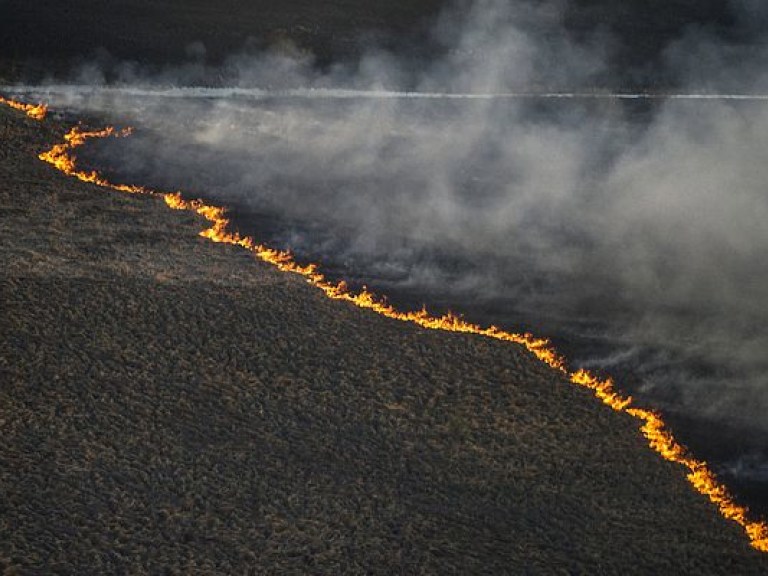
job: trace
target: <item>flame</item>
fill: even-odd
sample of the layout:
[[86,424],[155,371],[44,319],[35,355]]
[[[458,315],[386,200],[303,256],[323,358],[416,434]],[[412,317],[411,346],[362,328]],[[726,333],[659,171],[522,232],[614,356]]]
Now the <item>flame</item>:
[[33,105],[7,99],[1,96],[0,97],[0,104],[4,104],[14,109],[22,111],[30,118],[40,121],[46,117],[48,109],[46,105],[42,104]]
[[86,172],[76,169],[77,158],[72,151],[76,148],[83,146],[90,139],[98,139],[112,137],[128,137],[133,131],[129,128],[118,131],[111,127],[96,131],[83,131],[78,127],[73,127],[64,137],[64,142],[53,146],[50,150],[39,154],[39,159],[54,166],[58,170],[81,181],[123,192],[135,194],[150,194],[154,192],[140,186],[119,184],[112,184],[95,171]]
[[427,329],[474,334],[521,345],[541,361],[568,378],[571,383],[590,389],[596,397],[615,411],[625,413],[640,421],[640,430],[651,448],[668,461],[676,463],[687,469],[687,479],[695,490],[708,498],[717,508],[722,516],[740,525],[746,533],[753,547],[762,552],[768,552],[768,523],[751,519],[747,508],[737,503],[704,461],[694,458],[675,438],[658,413],[648,409],[634,406],[632,397],[618,392],[610,378],[603,379],[583,369],[570,371],[565,360],[553,347],[547,339],[538,338],[529,333],[521,334],[504,331],[494,326],[484,327],[470,323],[450,312],[442,316],[432,316],[425,308],[418,311],[399,311],[382,298],[376,296],[365,288],[359,292],[352,292],[344,281],[336,283],[325,278],[316,264],[299,264],[289,252],[274,249],[256,242],[253,238],[232,230],[224,208],[206,203],[199,199],[193,200],[185,199],[180,192],[164,193],[137,186],[111,183],[94,171],[88,172],[78,170],[73,150],[81,146],[89,139],[128,136],[131,129],[118,131],[111,127],[98,131],[83,131],[76,127],[64,136],[64,141],[38,157],[66,174],[85,182],[118,191],[162,196],[165,202],[171,209],[196,212],[210,223],[210,227],[202,231],[200,235],[214,242],[239,246],[249,251],[262,261],[272,264],[279,270],[300,275],[332,299],[344,301],[395,320],[412,323]]

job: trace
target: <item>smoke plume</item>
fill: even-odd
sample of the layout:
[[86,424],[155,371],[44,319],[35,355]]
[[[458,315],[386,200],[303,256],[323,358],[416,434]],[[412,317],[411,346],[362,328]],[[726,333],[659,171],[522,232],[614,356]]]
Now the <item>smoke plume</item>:
[[[448,9],[435,24],[431,41],[442,47],[440,58],[417,66],[374,48],[359,60],[319,70],[308,53],[285,44],[267,53],[234,55],[222,70],[206,68],[203,47],[194,46],[190,65],[147,76],[135,64],[105,71],[93,63],[73,75],[74,86],[39,87],[53,105],[77,111],[98,112],[137,126],[137,137],[92,154],[103,165],[114,166],[121,177],[168,189],[185,189],[236,207],[257,233],[312,260],[321,260],[385,293],[398,291],[450,303],[456,310],[489,314],[504,325],[520,320],[540,332],[575,342],[576,360],[590,366],[634,373],[639,392],[687,413],[718,420],[738,421],[768,431],[767,323],[768,267],[761,263],[768,248],[768,105],[762,101],[717,99],[617,100],[599,90],[613,74],[623,39],[601,27],[574,35],[565,22],[575,8],[565,1],[507,3],[494,0],[479,0]],[[704,26],[689,26],[660,50],[660,67],[654,74],[680,93],[761,94],[768,86],[761,22],[768,14],[761,3],[745,1],[730,4],[734,23],[727,33]],[[595,97],[537,99],[530,94],[567,92]],[[191,89],[189,85],[215,77],[227,87]],[[639,68],[623,76],[649,76]],[[646,93],[659,88],[649,81]],[[107,88],[107,76],[118,78]]]

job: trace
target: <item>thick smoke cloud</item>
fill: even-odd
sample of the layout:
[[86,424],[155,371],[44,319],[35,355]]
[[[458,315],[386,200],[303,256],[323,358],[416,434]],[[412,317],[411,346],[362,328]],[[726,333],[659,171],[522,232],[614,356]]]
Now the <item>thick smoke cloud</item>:
[[[578,359],[591,366],[632,370],[642,381],[641,391],[688,412],[768,429],[763,416],[768,408],[768,333],[768,269],[763,262],[768,246],[768,107],[765,103],[677,100],[630,104],[607,100],[465,99],[352,97],[346,90],[495,94],[517,91],[590,91],[610,72],[611,52],[620,41],[602,29],[575,41],[561,25],[569,5],[564,1],[510,3],[480,0],[447,11],[434,27],[435,40],[445,48],[443,57],[418,69],[376,49],[357,62],[318,71],[309,55],[288,47],[267,54],[234,56],[220,74],[233,87],[274,91],[313,89],[298,93],[262,93],[259,98],[151,98],[118,91],[57,91],[50,100],[76,109],[116,113],[140,128],[137,138],[119,145],[121,173],[163,187],[193,190],[246,210],[255,223],[268,225],[270,237],[310,258],[328,261],[382,289],[436,295],[461,307],[486,303],[503,317],[532,319],[545,331],[612,342],[611,347],[582,350]],[[766,53],[758,44],[740,45],[704,28],[692,27],[666,47],[664,77],[673,76],[690,92],[764,91]],[[218,74],[195,61],[186,67],[148,78],[132,65],[119,72],[124,87],[163,88]],[[768,15],[760,2],[734,2],[734,12],[752,40]],[[95,64],[79,72],[78,81],[98,85],[105,76]]]

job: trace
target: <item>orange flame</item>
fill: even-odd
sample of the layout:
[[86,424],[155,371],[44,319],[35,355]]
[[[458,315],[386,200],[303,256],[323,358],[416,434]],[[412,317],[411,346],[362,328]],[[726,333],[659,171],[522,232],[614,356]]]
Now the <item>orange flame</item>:
[[48,109],[46,105],[42,104],[33,105],[7,99],[1,96],[0,97],[0,104],[4,104],[14,109],[22,111],[30,118],[40,121],[46,117]]
[[325,293],[331,299],[345,301],[393,319],[414,324],[429,329],[475,334],[521,345],[541,361],[567,377],[571,383],[590,389],[597,398],[617,412],[624,412],[640,421],[640,431],[648,441],[649,446],[666,460],[679,464],[688,470],[687,479],[696,491],[708,497],[716,506],[722,516],[739,524],[745,531],[753,548],[768,553],[768,524],[750,518],[747,508],[736,503],[726,488],[704,462],[692,457],[667,428],[661,416],[654,411],[634,406],[632,397],[617,392],[610,378],[602,379],[583,369],[570,371],[564,358],[554,349],[549,341],[532,335],[508,332],[493,326],[485,328],[468,322],[450,312],[438,317],[430,315],[426,310],[402,312],[396,309],[364,288],[360,293],[352,292],[344,281],[336,283],[326,279],[315,264],[300,265],[290,253],[270,248],[232,230],[224,208],[208,204],[201,200],[186,200],[180,192],[163,193],[132,185],[112,184],[95,172],[84,172],[77,169],[73,150],[92,138],[118,137],[130,134],[130,130],[117,131],[112,127],[99,131],[87,132],[74,127],[65,137],[65,141],[38,157],[59,170],[82,181],[122,192],[161,195],[169,208],[195,212],[212,224],[199,234],[213,242],[237,245],[251,252],[258,258],[273,265],[282,271],[298,274]]

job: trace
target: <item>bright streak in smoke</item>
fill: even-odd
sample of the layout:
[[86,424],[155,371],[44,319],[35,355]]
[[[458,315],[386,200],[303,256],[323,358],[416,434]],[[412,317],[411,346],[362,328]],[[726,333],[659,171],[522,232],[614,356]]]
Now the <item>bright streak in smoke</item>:
[[30,95],[40,98],[59,96],[116,96],[140,98],[177,99],[216,99],[259,100],[280,98],[291,99],[316,99],[339,100],[351,99],[390,100],[404,99],[421,100],[494,100],[557,99],[590,100],[680,100],[703,101],[768,101],[768,94],[678,93],[650,92],[542,92],[530,91],[486,93],[425,92],[411,91],[350,89],[338,88],[299,88],[276,90],[256,88],[226,87],[217,88],[188,86],[163,88],[120,86],[96,86],[69,84],[34,86],[0,86],[0,91],[20,95]]

